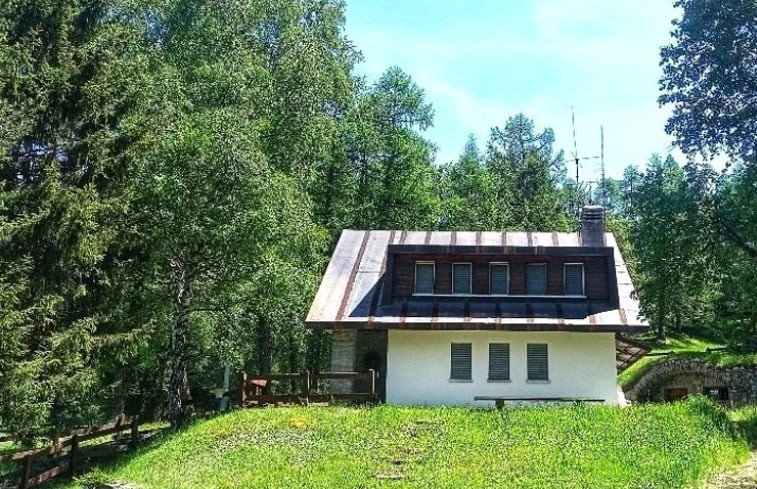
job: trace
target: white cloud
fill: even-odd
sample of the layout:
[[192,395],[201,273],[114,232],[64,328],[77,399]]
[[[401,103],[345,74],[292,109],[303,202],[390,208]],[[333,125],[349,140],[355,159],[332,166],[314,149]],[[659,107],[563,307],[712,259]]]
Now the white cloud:
[[[381,16],[360,20],[361,27],[351,30],[348,15],[348,33],[367,58],[360,71],[374,79],[389,66],[397,65],[407,71],[425,91],[436,109],[435,126],[428,135],[439,148],[437,161],[446,162],[457,157],[469,133],[474,133],[483,147],[491,127],[503,124],[508,116],[521,112],[534,119],[537,127],[553,127],[559,147],[570,153],[573,147],[570,117],[571,106],[576,106],[576,127],[580,154],[587,155],[599,152],[599,125],[605,125],[605,152],[609,175],[619,176],[626,165],[632,163],[643,165],[653,152],[668,153],[671,139],[663,132],[669,109],[658,107],[659,47],[669,40],[670,20],[677,14],[670,2],[657,0],[630,2],[612,2],[596,0],[540,0],[524,11],[521,5],[492,1],[474,4],[485,8],[460,10],[457,2],[437,2],[435,24],[424,18],[412,18],[401,24],[404,12],[394,12],[393,21],[382,22]],[[599,176],[598,170],[586,165],[587,179]]]

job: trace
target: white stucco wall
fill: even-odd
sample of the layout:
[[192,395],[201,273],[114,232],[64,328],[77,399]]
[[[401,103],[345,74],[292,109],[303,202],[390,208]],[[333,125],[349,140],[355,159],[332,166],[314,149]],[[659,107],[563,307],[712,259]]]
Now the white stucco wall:
[[[433,405],[460,404],[483,406],[494,404],[474,400],[474,396],[561,397],[603,398],[609,404],[618,404],[615,357],[615,342],[613,333],[470,331],[424,331],[390,330],[388,336],[386,402],[396,404]],[[510,343],[510,382],[488,382],[488,345],[491,341]],[[451,342],[470,342],[472,346],[472,382],[450,381],[450,346]],[[526,343],[548,343],[549,382],[527,382]]]

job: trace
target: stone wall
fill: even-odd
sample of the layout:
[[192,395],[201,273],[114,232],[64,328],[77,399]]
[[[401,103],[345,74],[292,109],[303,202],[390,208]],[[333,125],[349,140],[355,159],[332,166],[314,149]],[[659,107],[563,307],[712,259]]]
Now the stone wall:
[[[366,371],[372,368],[379,372],[376,388],[382,400],[385,390],[386,361],[387,343],[387,331],[375,330],[360,330],[346,329],[344,330],[334,330],[332,336],[331,371],[337,372],[352,371]],[[332,393],[345,394],[356,392],[370,392],[370,380],[332,380]]]
[[[357,330],[351,329],[333,330],[332,337],[331,366],[331,371],[335,372],[348,371],[355,371],[356,367],[355,361],[356,357]],[[353,380],[331,380],[331,390],[335,394],[347,394],[352,393]]]
[[757,403],[757,365],[749,366],[720,367],[714,366],[701,359],[693,358],[684,358],[673,356],[651,367],[626,393],[627,399],[634,402],[659,402],[665,400],[665,393],[667,389],[687,389],[689,394],[702,394],[705,387],[727,387],[729,399],[726,404],[737,406]]

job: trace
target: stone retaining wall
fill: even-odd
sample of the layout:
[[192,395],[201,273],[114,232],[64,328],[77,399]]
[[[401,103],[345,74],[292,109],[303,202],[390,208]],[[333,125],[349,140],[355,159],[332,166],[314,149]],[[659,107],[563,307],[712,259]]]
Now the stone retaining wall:
[[719,367],[712,365],[701,359],[693,358],[678,358],[672,355],[671,357],[651,367],[631,388],[626,391],[626,398],[633,402],[660,402],[665,400],[665,393],[667,389],[687,389],[689,394],[703,393],[704,388],[723,387],[728,388],[728,399],[727,404],[737,406],[757,403],[757,365],[747,366]]

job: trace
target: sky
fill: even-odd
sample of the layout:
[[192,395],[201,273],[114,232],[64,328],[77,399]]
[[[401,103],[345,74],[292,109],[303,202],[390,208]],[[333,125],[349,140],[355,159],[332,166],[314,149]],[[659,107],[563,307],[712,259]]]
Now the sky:
[[[357,71],[373,82],[390,66],[398,66],[411,75],[435,108],[434,126],[425,134],[438,148],[436,163],[443,163],[457,159],[470,133],[474,135],[483,150],[491,127],[504,125],[507,118],[520,112],[534,120],[537,130],[548,126],[555,131],[557,149],[565,150],[566,160],[573,156],[571,109],[575,110],[577,151],[581,158],[600,155],[600,125],[604,126],[606,175],[618,178],[628,164],[645,165],[652,153],[671,154],[682,163],[683,158],[663,129],[672,109],[658,107],[659,48],[670,41],[671,20],[680,15],[669,0],[529,0],[347,0],[347,35],[365,57]],[[583,161],[580,177],[583,181],[600,179],[599,159]],[[575,175],[575,165],[569,164],[568,174]]]

